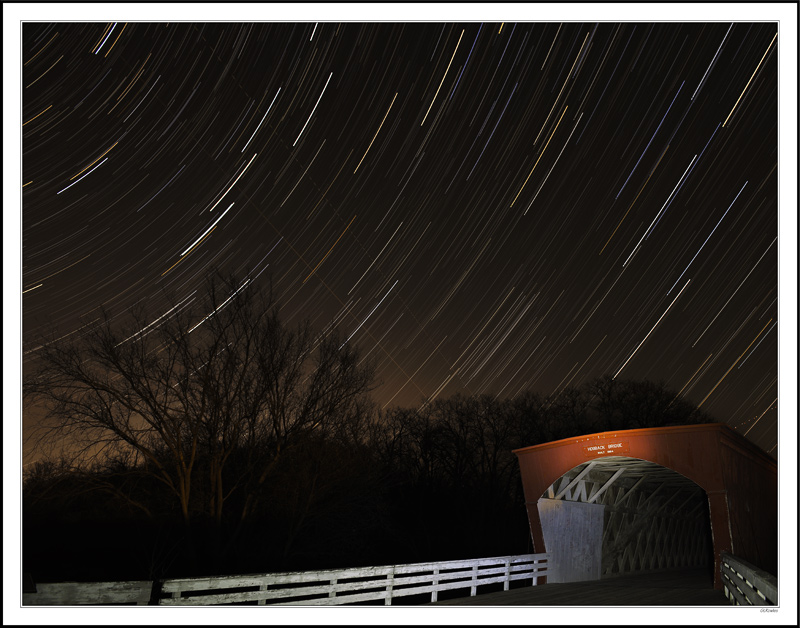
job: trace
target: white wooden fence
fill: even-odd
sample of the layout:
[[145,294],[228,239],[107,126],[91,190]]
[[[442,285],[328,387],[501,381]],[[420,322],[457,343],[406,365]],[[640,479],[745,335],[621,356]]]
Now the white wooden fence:
[[308,572],[296,572],[214,578],[171,579],[163,583],[162,592],[172,596],[160,600],[159,604],[168,605],[198,604],[203,605],[241,603],[308,605],[336,605],[381,600],[387,605],[396,597],[431,593],[431,601],[437,601],[438,592],[456,589],[470,589],[470,595],[475,595],[478,586],[502,582],[506,591],[511,581],[531,579],[534,585],[546,574],[548,554],[523,555],[458,561],[435,562]]
[[777,578],[745,561],[728,553],[722,552],[720,562],[721,578],[725,595],[733,605],[772,606],[777,605]]
[[[549,554],[530,554],[479,559],[316,571],[194,578],[170,579],[162,581],[157,601],[159,605],[275,604],[288,605],[339,605],[382,600],[388,606],[394,598],[430,593],[430,601],[437,601],[439,591],[468,589],[473,597],[479,586],[503,582],[503,590],[508,590],[511,581],[530,580],[532,585],[537,585],[541,577],[546,576]],[[124,583],[65,583],[37,585],[37,593],[23,594],[23,605],[122,604],[147,604],[151,597],[152,582],[128,582]]]

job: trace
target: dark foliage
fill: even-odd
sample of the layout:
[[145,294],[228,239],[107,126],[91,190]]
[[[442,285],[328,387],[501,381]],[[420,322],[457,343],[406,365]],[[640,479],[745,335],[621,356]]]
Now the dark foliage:
[[[183,333],[200,319],[189,314],[166,319],[145,339],[123,342],[129,333],[107,323],[68,345],[51,345],[43,353],[44,368],[30,381],[27,392],[50,403],[51,436],[82,436],[83,456],[49,458],[28,468],[23,485],[23,569],[39,581],[141,579],[344,567],[519,554],[530,551],[528,524],[515,449],[592,432],[710,422],[714,420],[661,383],[602,378],[547,398],[528,391],[511,399],[459,396],[378,413],[367,395],[372,371],[361,366],[358,351],[332,333],[315,337],[306,325],[290,330],[281,323],[268,295],[265,301],[237,298],[198,335]],[[215,310],[236,284],[229,284],[223,294],[212,284],[204,312]]]

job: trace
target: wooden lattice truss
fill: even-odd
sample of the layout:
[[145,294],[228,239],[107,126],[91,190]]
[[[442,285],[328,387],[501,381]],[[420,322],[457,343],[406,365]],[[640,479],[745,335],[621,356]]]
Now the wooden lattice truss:
[[542,497],[597,504],[605,506],[601,571],[603,575],[658,569],[708,565],[711,555],[707,497],[703,489],[687,478],[671,470],[651,462],[626,457],[608,457],[581,464],[565,474],[550,486]]

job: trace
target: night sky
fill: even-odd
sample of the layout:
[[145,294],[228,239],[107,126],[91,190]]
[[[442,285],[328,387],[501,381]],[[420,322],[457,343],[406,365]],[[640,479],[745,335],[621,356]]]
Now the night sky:
[[660,380],[777,456],[778,354],[778,24],[774,22],[356,22],[339,22],[25,23],[21,32],[22,208],[22,319],[24,350],[35,349],[37,336],[56,326],[63,335],[98,317],[101,305],[115,314],[146,298],[149,308],[167,308],[166,293],[190,303],[210,268],[250,275],[265,287],[271,276],[285,320],[309,319],[318,331],[334,324],[378,364],[378,407],[410,406],[460,393],[511,398],[528,389],[546,396],[606,374],[622,379]]
[[[37,338],[55,328],[67,335],[98,316],[101,306],[118,315],[142,300],[156,310],[166,307],[165,293],[190,302],[209,269],[252,274],[257,285],[272,280],[286,320],[310,319],[319,331],[334,324],[378,364],[377,407],[410,406],[459,393],[512,397],[528,389],[546,396],[606,374],[621,379],[661,380],[780,459],[782,559],[796,555],[797,101],[797,4],[416,4],[398,5],[162,4],[136,5],[4,5],[4,346],[4,508],[14,513],[19,505],[19,471],[32,460],[20,439],[42,415],[19,401],[20,377],[35,362]],[[4,553],[19,554],[18,517],[4,517]],[[464,624],[496,617],[471,609],[460,616]],[[18,607],[18,588],[8,586],[3,609]],[[15,582],[21,571],[7,559],[3,578]],[[781,579],[797,573],[782,560]]]

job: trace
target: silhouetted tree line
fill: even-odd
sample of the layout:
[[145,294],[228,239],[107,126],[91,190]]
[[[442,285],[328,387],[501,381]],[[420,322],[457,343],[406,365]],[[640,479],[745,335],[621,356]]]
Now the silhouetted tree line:
[[514,449],[597,431],[712,422],[711,418],[661,383],[602,378],[548,397],[528,392],[511,399],[458,395],[411,407],[378,411],[370,398],[374,367],[332,329],[315,335],[307,324],[285,326],[269,291],[259,292],[246,282],[213,278],[197,302],[181,303],[159,316],[140,310],[124,325],[109,315],[66,340],[44,341],[37,349],[38,367],[24,383],[24,395],[48,409],[37,440],[43,458],[26,470],[23,487],[23,569],[39,581],[157,578],[402,563],[530,552],[527,518]]

